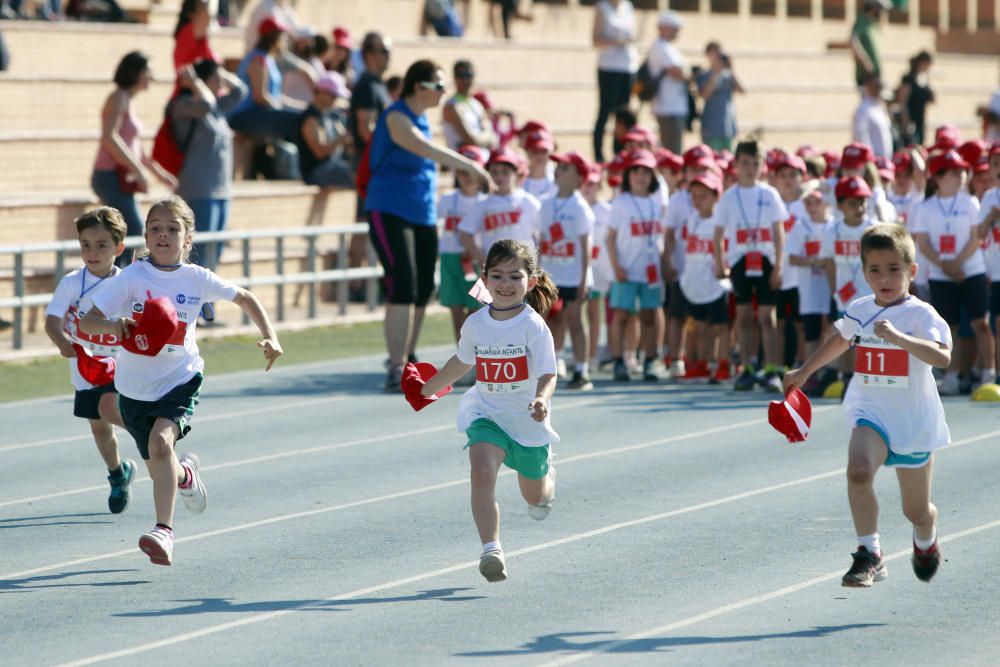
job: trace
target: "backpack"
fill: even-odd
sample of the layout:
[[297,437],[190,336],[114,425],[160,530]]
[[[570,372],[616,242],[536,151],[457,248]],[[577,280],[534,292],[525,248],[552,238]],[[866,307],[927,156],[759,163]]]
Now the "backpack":
[[662,71],[657,77],[652,75],[648,58],[641,65],[637,72],[635,81],[632,92],[636,95],[641,102],[649,102],[656,96],[663,73]]
[[182,144],[178,143],[173,130],[171,114],[173,102],[172,99],[165,108],[164,119],[154,139],[151,157],[166,170],[177,177],[182,170],[184,163],[186,150],[189,146],[197,123],[197,119],[192,119],[191,126]]

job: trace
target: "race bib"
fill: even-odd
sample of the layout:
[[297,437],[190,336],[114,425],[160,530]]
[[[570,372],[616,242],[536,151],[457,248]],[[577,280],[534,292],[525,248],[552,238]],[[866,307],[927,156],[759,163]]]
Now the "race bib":
[[757,229],[738,229],[736,233],[736,238],[737,244],[744,245],[750,243],[769,243],[772,241],[771,234],[771,230],[767,228],[761,228]]
[[503,351],[503,356],[476,356],[476,376],[479,389],[488,393],[505,393],[522,392],[528,390],[529,373],[526,346],[520,345],[489,350],[493,352]]
[[650,264],[646,266],[646,273],[647,283],[650,285],[656,285],[659,281],[659,276],[656,264]]
[[565,239],[565,235],[562,227],[560,223],[556,222],[549,227],[549,234],[551,241],[555,242],[559,242]]
[[116,355],[120,347],[120,341],[116,336],[109,334],[89,335],[79,327],[79,312],[75,306],[71,306],[68,310],[64,321],[63,330],[69,338],[91,352],[96,357]]
[[745,259],[745,275],[748,277],[759,277],[763,275],[763,254],[758,251],[751,251],[746,254]]
[[1000,243],[1000,227],[993,227],[992,229],[992,233],[993,241],[997,243]]
[[812,241],[807,241],[805,245],[806,256],[811,257],[815,257],[819,255],[821,248],[821,241],[817,240]]
[[862,381],[863,386],[894,389],[908,388],[909,375],[909,352],[898,347],[879,343],[874,338],[867,342],[856,346],[855,373],[854,381]]
[[940,236],[939,243],[940,250],[938,251],[942,254],[956,254],[956,236],[952,234],[944,234]]
[[445,220],[445,231],[449,232],[453,232],[457,227],[462,217],[456,216],[447,216]]
[[786,233],[790,233],[795,225],[796,219],[793,215],[783,222],[784,230]]
[[838,295],[842,303],[846,306],[857,292],[852,280],[841,287],[837,292]]
[[593,245],[591,252],[591,256],[592,260],[597,260],[600,254],[600,247],[595,245],[594,247]]

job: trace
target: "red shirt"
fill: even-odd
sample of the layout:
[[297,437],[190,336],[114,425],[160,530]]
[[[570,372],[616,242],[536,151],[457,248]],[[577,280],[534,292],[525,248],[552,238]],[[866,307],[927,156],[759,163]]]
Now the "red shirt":
[[192,64],[200,59],[211,60],[221,62],[220,58],[209,44],[207,35],[200,38],[195,36],[193,23],[189,23],[181,29],[176,38],[173,56],[175,71],[188,64]]

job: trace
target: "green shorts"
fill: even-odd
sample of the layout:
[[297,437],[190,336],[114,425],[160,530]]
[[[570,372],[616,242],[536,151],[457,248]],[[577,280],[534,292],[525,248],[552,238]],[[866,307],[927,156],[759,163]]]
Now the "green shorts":
[[465,271],[462,266],[462,254],[456,253],[442,253],[440,257],[440,275],[439,300],[442,306],[451,307],[459,306],[474,310],[480,306],[479,302],[467,294],[475,283],[475,280],[467,280]]
[[542,478],[547,474],[549,467],[550,445],[530,447],[521,445],[514,440],[495,423],[489,420],[480,418],[474,421],[466,431],[468,439],[467,448],[476,443],[488,443],[496,446],[504,450],[506,454],[503,464],[527,478],[533,480]]
[[156,401],[142,401],[129,398],[119,394],[118,402],[120,413],[126,429],[134,439],[142,459],[149,460],[149,437],[157,418],[165,418],[177,424],[179,428],[178,440],[184,437],[191,429],[190,422],[197,404],[203,380],[202,373],[197,373],[188,382],[173,389]]

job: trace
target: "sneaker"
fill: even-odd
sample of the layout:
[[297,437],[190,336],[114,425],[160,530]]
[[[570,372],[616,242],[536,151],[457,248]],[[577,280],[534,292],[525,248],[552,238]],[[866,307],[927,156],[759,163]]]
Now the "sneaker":
[[669,376],[675,380],[684,379],[687,375],[687,369],[684,361],[679,359],[669,364]]
[[721,359],[719,362],[713,378],[717,382],[727,381],[727,380],[731,379],[730,366],[729,360]]
[[782,379],[779,373],[775,372],[770,372],[765,375],[764,382],[764,389],[773,393],[783,393],[783,386]]
[[959,375],[959,395],[966,395],[971,394],[973,387],[974,383],[974,379],[967,375]]
[[191,484],[189,488],[179,488],[178,491],[188,510],[196,514],[202,513],[207,505],[207,492],[200,476],[200,462],[197,456],[191,453],[184,453],[179,459],[181,466],[185,468],[191,477]]
[[914,573],[918,579],[925,582],[929,582],[935,574],[940,564],[942,558],[938,543],[936,539],[932,546],[926,550],[921,550],[915,544],[911,561]]
[[111,487],[111,491],[108,500],[109,511],[114,514],[120,514],[126,510],[130,501],[130,486],[133,480],[136,469],[136,463],[128,458],[121,461],[122,474],[118,476],[108,475],[108,480]]
[[480,558],[479,571],[486,580],[490,582],[498,582],[506,580],[507,576],[506,574],[504,554],[501,549],[494,548],[482,554]]
[[940,382],[938,386],[940,396],[957,396],[960,392],[960,382],[957,374],[947,373]]
[[[548,517],[555,499],[555,493],[551,498],[536,505],[529,504],[528,511],[531,518],[537,521],[541,521]],[[556,468],[551,464],[549,464],[548,474],[552,479],[553,488],[555,486],[556,476]]]
[[567,365],[564,359],[558,358],[556,363],[557,369],[556,374],[558,379],[565,379],[568,374]]
[[756,379],[750,368],[747,366],[737,378],[734,384],[734,390],[739,391],[752,391],[754,388],[756,383]]
[[615,381],[622,382],[630,381],[631,377],[628,369],[623,360],[616,360],[614,363],[613,378]]
[[858,551],[852,554],[854,560],[852,566],[842,579],[842,587],[870,587],[873,583],[886,579],[888,575],[886,567],[880,554],[872,554],[863,546],[859,546]]
[[649,382],[658,382],[661,378],[656,366],[656,360],[646,360],[643,365],[643,380]]
[[388,369],[386,381],[384,387],[385,391],[391,393],[401,391],[401,382],[403,367],[397,367]]
[[150,559],[153,564],[166,566],[170,566],[172,561],[173,539],[172,531],[162,527],[158,526],[145,534],[139,539],[138,546]]
[[571,381],[568,383],[567,388],[570,389],[582,391],[591,391],[594,387],[588,375],[583,373],[580,371],[574,371]]

